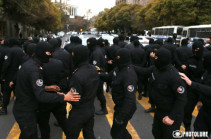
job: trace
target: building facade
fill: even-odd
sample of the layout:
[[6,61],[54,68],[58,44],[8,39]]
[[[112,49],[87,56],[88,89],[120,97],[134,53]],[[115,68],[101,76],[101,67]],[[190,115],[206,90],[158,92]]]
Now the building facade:
[[143,5],[147,4],[150,0],[116,0],[116,5],[120,4],[120,3],[124,2],[128,4],[138,4]]
[[70,2],[70,0],[51,0],[51,2],[53,2],[57,7],[61,7],[65,13],[67,15],[71,18],[75,18],[76,15],[77,17],[77,7],[74,6],[69,4]]

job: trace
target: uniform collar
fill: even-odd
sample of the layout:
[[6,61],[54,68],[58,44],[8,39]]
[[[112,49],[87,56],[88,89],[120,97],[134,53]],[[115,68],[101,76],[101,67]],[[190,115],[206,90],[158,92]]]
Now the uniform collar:
[[86,65],[90,64],[88,63],[90,62],[87,61],[83,62],[78,65],[73,73],[74,75],[82,66]]
[[33,56],[33,59],[36,63],[38,65],[41,67],[44,65],[36,56]]
[[85,65],[88,65],[89,63],[90,62],[86,61],[81,63],[78,65],[78,69],[79,68]]
[[163,67],[158,69],[157,67],[158,71],[167,71],[170,67],[170,65],[170,64]]

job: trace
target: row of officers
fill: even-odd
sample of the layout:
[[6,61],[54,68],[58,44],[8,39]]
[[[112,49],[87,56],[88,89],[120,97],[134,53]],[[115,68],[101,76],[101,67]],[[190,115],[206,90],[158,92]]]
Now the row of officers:
[[[101,115],[107,114],[106,101],[103,91],[103,83],[106,82],[115,104],[113,123],[110,133],[113,139],[130,139],[132,138],[126,127],[129,121],[133,116],[136,110],[136,91],[139,91],[139,100],[143,95],[149,97],[152,108],[148,111],[155,111],[155,114],[152,129],[152,133],[155,139],[171,139],[173,131],[179,130],[182,123],[184,123],[186,131],[191,130],[192,113],[196,105],[199,107],[199,113],[194,124],[194,131],[208,131],[209,135],[211,132],[211,59],[210,45],[205,48],[202,40],[195,40],[191,48],[187,47],[188,43],[187,39],[182,40],[182,46],[179,47],[173,44],[173,38],[168,38],[164,45],[162,40],[155,40],[151,39],[149,45],[144,47],[140,44],[136,36],[132,36],[130,40],[130,44],[124,43],[124,35],[114,38],[112,47],[109,45],[107,40],[92,38],[87,39],[87,47],[81,45],[81,40],[73,35],[70,39],[71,43],[66,45],[64,49],[61,48],[62,42],[61,38],[47,40],[49,42],[40,42],[36,39],[26,41],[21,48],[18,40],[13,38],[8,40],[2,40],[0,50],[1,85],[3,94],[3,101],[0,115],[7,115],[7,109],[10,99],[11,91],[13,91],[16,97],[13,109],[13,113],[18,124],[21,130],[20,139],[38,139],[37,123],[41,132],[41,138],[46,139],[50,138],[50,129],[49,122],[50,114],[53,113],[57,120],[59,125],[67,136],[67,139],[77,139],[81,130],[85,139],[95,139],[93,128],[94,126],[94,114]],[[101,110],[95,112],[94,102],[96,95],[101,105]],[[66,118],[66,102],[70,103],[72,107],[68,118]]]

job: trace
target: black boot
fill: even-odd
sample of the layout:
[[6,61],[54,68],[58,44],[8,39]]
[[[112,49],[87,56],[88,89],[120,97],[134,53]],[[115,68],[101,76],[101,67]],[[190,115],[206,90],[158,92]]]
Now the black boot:
[[145,97],[149,97],[146,95],[148,94],[144,92],[142,96]]
[[138,100],[141,100],[142,98],[142,94],[140,94],[139,93]]
[[107,108],[104,108],[99,111],[95,112],[96,115],[104,115],[108,114]]
[[1,109],[0,110],[0,115],[7,115],[7,108],[3,108]]
[[106,91],[108,94],[109,90],[109,87],[107,86]]
[[150,106],[152,107],[146,110],[145,109],[145,113],[155,112],[155,106]]

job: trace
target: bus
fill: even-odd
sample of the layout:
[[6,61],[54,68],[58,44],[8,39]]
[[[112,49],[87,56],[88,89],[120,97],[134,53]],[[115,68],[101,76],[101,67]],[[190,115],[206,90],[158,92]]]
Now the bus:
[[169,37],[173,37],[173,34],[176,33],[177,35],[177,40],[180,40],[182,36],[183,26],[162,26],[160,27],[156,27],[152,28],[152,35],[151,37],[155,39],[161,39],[165,40]]
[[196,37],[199,38],[204,39],[204,40],[211,37],[211,24],[206,24],[208,25],[202,25],[192,26],[184,27],[183,30],[182,35],[182,39],[189,38],[192,40]]

